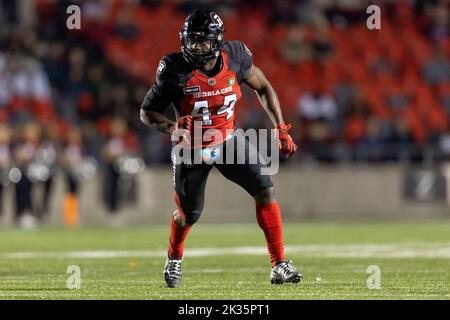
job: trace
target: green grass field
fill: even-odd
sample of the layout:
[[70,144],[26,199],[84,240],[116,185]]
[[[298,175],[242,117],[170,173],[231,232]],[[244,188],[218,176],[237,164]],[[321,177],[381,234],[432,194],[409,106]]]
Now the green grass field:
[[[450,221],[439,222],[348,224],[295,224],[285,223],[284,233],[287,255],[304,274],[304,280],[300,285],[290,284],[279,286],[271,285],[269,281],[270,266],[268,262],[263,235],[257,224],[209,225],[200,223],[193,228],[186,243],[182,288],[166,289],[162,274],[168,237],[168,226],[155,226],[121,229],[84,229],[73,231],[57,229],[46,229],[30,231],[0,230],[0,299],[7,299],[360,299],[450,299]],[[81,271],[81,288],[69,290],[66,286],[68,276],[67,269],[69,265],[78,265]],[[367,280],[370,275],[366,271],[370,265],[378,265],[381,271],[381,289],[368,289]]]

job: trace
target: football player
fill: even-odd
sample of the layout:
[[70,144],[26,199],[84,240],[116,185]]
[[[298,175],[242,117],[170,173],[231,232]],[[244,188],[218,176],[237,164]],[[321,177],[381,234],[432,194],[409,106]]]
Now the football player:
[[[253,64],[252,54],[245,44],[239,41],[224,42],[224,25],[219,16],[211,10],[197,10],[187,17],[180,32],[181,52],[168,54],[161,59],[156,74],[156,82],[146,95],[141,106],[140,117],[145,124],[163,133],[171,134],[180,129],[192,133],[196,124],[200,121],[202,133],[209,129],[215,129],[222,133],[221,139],[208,141],[202,135],[200,149],[212,145],[222,145],[224,155],[226,147],[233,143],[244,143],[246,152],[258,152],[244,139],[238,139],[234,133],[230,134],[234,128],[234,105],[241,96],[240,84],[244,83],[256,91],[262,105],[274,123],[275,128],[279,134],[279,146],[281,153],[290,156],[296,151],[297,147],[288,133],[290,126],[284,122],[278,98],[273,88],[260,69]],[[209,171],[215,166],[225,177],[243,187],[255,200],[257,221],[265,236],[272,266],[270,277],[272,284],[281,284],[286,282],[299,283],[302,279],[302,274],[285,258],[282,234],[282,221],[279,207],[274,195],[274,187],[269,175],[261,175],[261,163],[250,163],[246,160],[244,164],[226,163],[174,163],[174,196],[177,207],[171,219],[168,256],[164,270],[165,281],[169,287],[178,287],[180,283],[184,241],[193,224],[197,222],[203,210],[205,186]],[[177,120],[173,122],[163,114],[168,105],[173,105],[178,115]],[[194,136],[192,140],[199,139]]]

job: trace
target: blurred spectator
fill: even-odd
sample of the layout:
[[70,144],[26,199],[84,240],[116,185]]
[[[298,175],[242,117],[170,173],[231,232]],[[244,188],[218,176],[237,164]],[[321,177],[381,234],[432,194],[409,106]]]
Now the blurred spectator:
[[34,122],[28,122],[18,131],[19,139],[14,148],[14,160],[17,167],[12,174],[12,179],[15,184],[15,222],[21,227],[26,229],[33,228],[37,221],[36,209],[32,197],[35,183],[41,179],[46,177],[46,173],[45,169],[35,164],[34,162],[39,142],[41,132],[38,124]]
[[8,185],[9,181],[9,171],[13,165],[10,147],[11,134],[10,129],[7,125],[0,125],[0,217],[3,216],[3,196],[4,188]]
[[334,157],[330,145],[336,139],[336,133],[334,130],[333,123],[336,119],[337,115],[337,106],[334,97],[326,91],[323,87],[318,86],[310,92],[305,92],[299,99],[297,109],[301,130],[303,133],[304,148],[309,152],[317,159],[327,161],[332,161]]
[[358,147],[358,153],[356,158],[359,159],[371,162],[380,162],[386,160],[385,150],[386,136],[383,130],[383,124],[381,120],[372,116],[367,119],[366,130],[364,137],[362,138]]
[[333,50],[333,46],[330,40],[329,36],[329,32],[328,28],[324,27],[322,27],[317,29],[316,35],[315,39],[313,43],[314,57],[318,60],[324,60],[330,57],[330,54],[331,56]]
[[53,122],[47,122],[42,127],[41,141],[36,151],[36,162],[46,168],[48,173],[40,183],[41,190],[39,199],[35,209],[38,217],[41,220],[48,218],[50,207],[50,197],[53,190],[54,179],[55,179],[57,172],[57,158],[60,146],[59,145],[59,134],[57,124]]
[[370,4],[370,2],[366,0],[351,0],[347,1],[335,1],[329,2],[330,6],[325,8],[328,17],[330,21],[337,25],[341,27],[346,27],[350,24],[356,23],[360,23],[366,20],[367,16],[366,11],[367,8]]
[[290,27],[288,32],[280,47],[280,55],[282,59],[286,62],[290,64],[297,64],[307,60],[311,59],[313,55],[313,49],[310,44],[306,42],[304,31],[300,25]]
[[8,82],[6,71],[7,66],[6,65],[6,56],[0,52],[0,107],[3,112],[4,108],[5,110],[7,105],[10,101],[10,95],[11,95],[9,86],[7,80]]
[[387,92],[385,96],[385,103],[390,109],[393,113],[398,113],[405,109],[405,108],[411,104],[411,99],[413,98],[409,95],[410,94],[401,88],[397,87],[394,85],[387,90]]
[[127,9],[121,12],[120,13],[115,28],[115,32],[116,36],[123,38],[127,40],[131,40],[135,39],[138,35],[138,31],[136,27],[135,27],[133,23],[132,12],[131,8],[127,8]]
[[450,130],[449,130],[443,134],[440,138],[439,145],[440,151],[444,159],[444,160],[449,161],[450,159]]
[[63,150],[60,161],[66,180],[66,188],[68,193],[74,194],[78,194],[79,188],[79,184],[80,172],[82,163],[84,156],[82,136],[81,129],[73,125],[68,131],[66,140],[64,143]]
[[104,20],[105,14],[104,14],[108,9],[109,1],[99,0],[86,0],[82,2],[81,12],[83,13],[83,16],[89,20],[93,20],[96,21],[101,22]]
[[137,154],[137,148],[134,135],[128,130],[127,123],[121,118],[112,118],[109,124],[109,136],[103,148],[103,159],[105,164],[104,169],[104,180],[103,188],[104,200],[107,208],[107,212],[116,217],[122,204],[128,191],[127,189],[133,186],[129,184],[132,180],[125,180],[127,167],[124,167],[126,159]]
[[48,45],[45,53],[41,60],[46,71],[49,77],[49,80],[52,86],[53,87],[60,90],[62,89],[64,84],[67,80],[66,74],[67,66],[64,59],[65,49],[65,44],[61,41],[54,41]]
[[429,6],[429,14],[431,18],[431,25],[429,29],[429,33],[428,34],[430,38],[436,42],[447,40],[450,36],[450,13],[448,1],[444,0],[439,0],[441,1],[437,1],[435,6]]
[[447,115],[450,119],[450,80],[446,82],[441,84],[438,88],[438,97],[439,101],[442,105],[447,114]]
[[[367,124],[370,113],[370,110],[366,100],[364,98],[363,94],[359,91],[355,91],[351,98],[350,103],[347,109],[347,113],[345,118],[344,129],[343,133],[345,140],[351,144],[355,144],[356,145],[363,142],[368,139],[367,132]],[[377,134],[376,130],[373,130],[373,134]]]
[[[90,168],[84,168],[84,153],[83,148],[82,133],[79,127],[71,126],[67,134],[67,137],[63,147],[62,153],[60,157],[60,163],[63,170],[66,186],[66,190],[64,198],[64,203],[63,216],[65,225],[71,228],[77,227],[79,223],[79,198],[80,182],[83,177],[91,173],[83,171]],[[91,170],[95,170],[92,166]]]
[[397,161],[412,156],[413,150],[414,139],[410,125],[407,119],[401,116],[402,115],[397,115],[393,120],[392,128],[389,136],[387,142],[387,153],[390,159]]
[[425,80],[428,84],[432,85],[436,85],[442,83],[446,81],[450,81],[450,63],[443,47],[441,46],[435,46],[433,51],[433,55],[426,62],[423,66],[422,72]]

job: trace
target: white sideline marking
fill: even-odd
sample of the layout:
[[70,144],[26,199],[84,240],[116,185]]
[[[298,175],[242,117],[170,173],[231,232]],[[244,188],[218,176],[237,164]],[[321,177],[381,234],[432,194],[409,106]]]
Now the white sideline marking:
[[[414,243],[372,244],[359,244],[325,245],[318,244],[308,245],[293,245],[284,247],[287,254],[298,254],[303,257],[358,258],[370,257],[385,258],[439,258],[450,259],[450,242],[448,243]],[[166,251],[156,250],[97,250],[95,251],[72,251],[50,252],[12,252],[0,253],[0,259],[24,259],[47,258],[77,258],[98,259],[121,258],[141,258],[166,257]],[[237,247],[195,248],[185,250],[185,257],[200,257],[234,255],[267,255],[267,247]]]

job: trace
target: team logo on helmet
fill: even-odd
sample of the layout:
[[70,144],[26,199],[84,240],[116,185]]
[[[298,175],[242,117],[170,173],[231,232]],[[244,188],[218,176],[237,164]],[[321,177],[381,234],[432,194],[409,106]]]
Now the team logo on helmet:
[[209,25],[209,29],[211,30],[215,30],[217,28],[221,28],[223,25],[223,23],[219,16],[215,13],[213,12],[210,13],[211,18],[214,22]]

